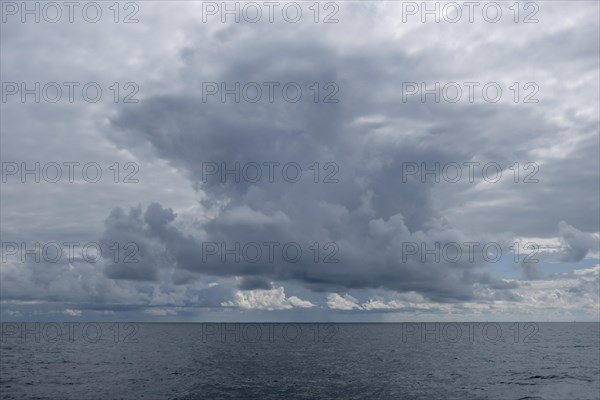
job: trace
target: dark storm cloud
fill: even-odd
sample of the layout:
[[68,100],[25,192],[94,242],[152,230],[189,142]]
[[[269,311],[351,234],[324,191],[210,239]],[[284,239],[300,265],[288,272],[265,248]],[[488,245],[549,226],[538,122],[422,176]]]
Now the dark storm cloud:
[[[221,28],[233,32],[230,40],[222,41],[203,31],[196,33],[194,44],[183,51],[180,79],[186,83],[186,90],[179,94],[149,98],[142,107],[123,112],[114,122],[118,142],[131,147],[146,141],[153,145],[159,156],[185,168],[196,183],[201,181],[202,162],[293,161],[310,165],[310,161],[322,159],[336,162],[344,179],[368,179],[369,168],[376,174],[361,195],[373,191],[370,195],[381,217],[386,218],[400,211],[411,230],[419,227],[432,213],[428,189],[398,185],[401,161],[436,162],[462,161],[497,162],[507,170],[514,162],[539,161],[542,157],[531,153],[564,138],[571,129],[582,135],[577,147],[582,161],[576,165],[571,159],[559,158],[541,166],[538,176],[541,185],[497,187],[490,196],[522,197],[524,201],[499,203],[492,209],[475,206],[465,208],[472,216],[456,216],[471,230],[484,230],[470,221],[476,220],[496,231],[509,231],[526,235],[553,234],[560,219],[570,221],[584,231],[596,231],[600,217],[593,209],[600,205],[596,193],[586,192],[574,197],[563,194],[597,182],[594,172],[598,168],[596,124],[566,109],[569,127],[549,121],[543,103],[518,106],[511,104],[456,104],[412,101],[402,102],[402,81],[449,82],[455,80],[471,81],[483,73],[493,81],[515,79],[497,66],[505,59],[525,59],[540,66],[540,71],[551,74],[544,59],[553,49],[573,48],[580,31],[574,28],[535,37],[546,49],[514,48],[513,44],[497,42],[474,69],[466,69],[464,63],[455,61],[453,51],[437,41],[429,42],[428,51],[411,54],[398,41],[387,38],[373,39],[378,46],[346,45],[343,52],[335,42],[310,29],[234,25]],[[315,82],[336,82],[340,89],[338,104],[312,103],[308,95],[299,103],[291,104],[279,99],[273,105],[264,101],[254,104],[229,102],[222,104],[215,95],[208,103],[200,101],[202,82],[227,82],[229,88],[236,82],[299,82],[305,90]],[[251,186],[244,182],[226,187],[211,177],[201,187],[211,191],[208,202],[233,190],[238,198]],[[461,184],[453,186],[443,200],[446,207],[459,206],[465,195],[452,196],[453,189],[469,190],[469,200],[474,203],[489,200],[490,192],[477,192]],[[346,207],[355,208],[360,196],[346,185],[337,185],[342,192],[336,202],[344,201]],[[409,210],[403,199],[412,196],[418,199],[418,210]],[[585,70],[594,67],[577,59],[568,65]],[[376,116],[382,120],[375,123],[361,122],[360,118]],[[204,66],[206,58],[211,60],[210,74]],[[586,21],[582,31],[593,29],[593,25]],[[474,42],[480,54],[485,43]],[[278,196],[282,192],[273,189],[268,196]],[[289,40],[301,33],[303,41]],[[561,210],[560,217],[553,217],[553,210]],[[508,56],[522,50],[522,57]],[[512,95],[505,84],[505,98]],[[550,104],[555,101],[547,96],[543,101]],[[278,34],[267,34],[269,28],[275,29]],[[540,96],[550,93],[542,87]],[[581,51],[582,57],[589,59],[586,51]],[[131,133],[124,139],[120,131]]]
[[[462,242],[467,241],[456,232],[444,226],[431,227],[424,231],[410,232],[399,215],[393,216],[388,223],[381,219],[370,220],[362,218],[359,223],[350,222],[350,216],[347,211],[339,210],[342,214],[338,220],[324,220],[327,210],[320,210],[321,214],[303,212],[305,221],[309,216],[314,225],[303,223],[291,230],[286,222],[282,225],[236,223],[232,221],[221,223],[219,218],[205,225],[205,232],[207,241],[203,242],[183,233],[169,223],[173,213],[154,203],[144,213],[145,223],[140,226],[141,216],[131,225],[138,226],[135,237],[145,241],[157,238],[165,249],[163,268],[175,267],[192,273],[224,277],[244,276],[240,289],[270,289],[269,280],[298,282],[315,291],[333,291],[351,289],[382,288],[399,291],[416,291],[438,301],[466,300],[473,297],[473,284],[478,282],[498,289],[511,288],[497,279],[475,271],[476,266],[482,264],[482,257],[475,252],[475,262],[471,263],[465,257],[459,262],[450,262],[445,260],[424,262],[413,257],[402,260],[403,242],[426,243],[427,248],[434,249],[434,243]],[[293,262],[277,257],[270,263],[265,254],[257,264],[242,258],[236,263],[231,257],[223,262],[220,252],[216,257],[207,257],[206,243],[223,244],[233,250],[234,244],[275,242],[284,243],[298,243],[305,253],[300,261]],[[306,254],[317,233],[339,245],[339,263],[314,262],[311,254]],[[109,277],[125,279],[142,279],[140,276],[127,276],[128,264],[112,264],[106,271]],[[147,222],[157,217],[162,221],[160,225],[150,226]],[[132,219],[124,213],[114,212],[112,216],[119,214],[126,223]],[[148,270],[144,279],[150,279],[156,274],[156,270]],[[140,216],[139,210],[132,210],[130,215]],[[340,226],[336,228],[336,224],[342,224],[346,229],[345,233]],[[142,249],[142,259],[149,259],[144,255]]]
[[[153,281],[157,279],[157,267],[166,261],[159,249],[161,244],[156,240],[152,239],[161,228],[160,221],[161,215],[153,216],[150,207],[145,215],[151,214],[150,218],[142,219],[141,207],[130,209],[128,214],[119,208],[114,209],[105,222],[106,229],[101,240],[104,254],[113,254],[110,265],[106,267],[105,272],[108,278],[145,281]],[[116,245],[119,249],[119,253],[116,253]]]
[[[415,180],[401,181],[402,163],[408,161],[443,164],[452,161],[495,161],[507,170],[515,161],[531,161],[531,152],[565,133],[565,128],[546,118],[541,105],[517,107],[513,104],[466,104],[402,102],[402,81],[450,82],[458,77],[468,81],[483,74],[476,64],[468,71],[444,43],[433,41],[426,52],[411,52],[389,37],[374,38],[368,47],[345,42],[341,48],[335,32],[329,38],[303,26],[281,28],[243,25],[225,26],[213,34],[200,30],[191,36],[193,44],[181,52],[181,80],[185,82],[185,92],[147,98],[138,108],[125,110],[113,120],[116,142],[134,149],[142,143],[150,143],[158,156],[184,171],[197,188],[207,195],[204,204],[215,209],[218,215],[201,225],[204,240],[232,244],[252,241],[335,242],[339,247],[340,263],[328,265],[305,261],[293,264],[274,263],[253,265],[199,263],[201,243],[164,224],[171,222],[171,212],[153,204],[146,213],[165,215],[148,230],[163,242],[179,269],[219,276],[244,276],[241,287],[264,288],[269,280],[298,282],[316,291],[374,288],[418,292],[440,301],[472,299],[475,282],[506,290],[508,285],[476,271],[483,259],[459,263],[401,261],[402,242],[435,243],[478,241],[505,233],[554,235],[558,221],[553,212],[560,210],[560,218],[576,223],[583,229],[593,231],[599,214],[588,206],[599,202],[596,193],[564,199],[565,186],[574,192],[596,178],[561,158],[543,166],[542,183],[523,188],[492,186],[496,191],[477,192],[474,185],[457,184],[434,196],[432,184]],[[309,95],[296,104],[284,101],[250,103],[220,102],[218,96],[202,101],[202,82],[226,82],[229,88],[236,82],[297,82],[305,89],[315,82],[335,82],[340,88],[338,103],[314,103]],[[304,169],[316,162],[334,162],[339,168],[337,184],[313,183],[309,177],[293,184],[277,178],[274,182],[223,182],[219,175],[203,176],[203,163],[270,163],[298,162]],[[593,126],[573,113],[569,122],[585,136],[579,146],[587,153],[585,171],[597,165],[592,146],[597,139],[585,133]],[[463,207],[468,214],[454,219],[455,227],[446,220],[443,208],[461,204],[460,190],[475,204],[498,196],[502,200],[493,206]],[[480,66],[499,73],[495,80],[512,79],[505,71],[489,65],[516,51],[511,45],[497,42]],[[536,38],[545,45],[544,55],[575,40],[570,30]],[[540,57],[522,47],[522,56],[535,64]],[[456,227],[495,234],[471,237]],[[483,43],[476,43],[478,55],[483,53]],[[586,50],[570,52],[588,58]],[[205,59],[211,59],[211,69],[205,68]],[[289,40],[301,33],[303,41]]]
[[[98,27],[67,25],[54,30],[46,24],[3,26],[3,79],[66,80],[140,81],[140,104],[93,106],[88,104],[36,105],[35,110],[10,103],[3,113],[3,155],[30,160],[32,143],[37,143],[35,157],[104,160],[103,166],[135,160],[142,166],[136,189],[111,186],[29,187],[15,186],[3,191],[3,231],[26,239],[40,234],[100,238],[107,255],[115,244],[135,244],[135,262],[125,262],[128,250],[121,248],[120,257],[91,266],[82,262],[46,265],[2,266],[2,300],[67,302],[71,308],[140,312],[146,307],[157,313],[188,312],[187,307],[261,306],[264,299],[277,299],[276,309],[311,302],[322,305],[327,292],[348,293],[362,300],[348,312],[363,313],[370,294],[386,293],[385,305],[396,295],[417,292],[418,296],[388,310],[418,311],[425,302],[432,312],[447,313],[450,308],[476,310],[479,302],[528,302],[527,286],[497,277],[496,268],[477,252],[474,261],[446,262],[421,261],[418,256],[402,261],[403,243],[412,242],[432,248],[434,243],[498,241],[506,254],[514,236],[558,237],[563,249],[539,254],[543,262],[576,262],[596,253],[600,219],[597,94],[598,51],[597,18],[586,3],[547,3],[540,24],[434,24],[401,24],[398,3],[340,3],[340,24],[323,25],[307,20],[297,24],[202,24],[193,6],[156,2],[145,5],[143,22],[112,33]],[[408,161],[427,164],[470,161],[499,163],[508,179],[494,185],[481,181],[441,185],[412,178],[402,182],[402,165]],[[499,81],[505,92],[500,103],[420,101],[419,95],[402,101],[402,82],[446,82]],[[203,260],[203,244],[263,242],[298,242],[305,252],[301,262],[221,262],[218,256]],[[303,177],[296,183],[287,182],[276,168],[275,182],[268,182],[266,167],[259,183],[222,181],[218,174],[206,176],[205,164],[299,163]],[[237,82],[279,82],[275,101],[246,102],[221,102],[218,94],[203,102],[202,82],[226,82],[229,89]],[[515,81],[539,83],[539,104],[514,104],[509,88]],[[539,289],[540,304],[554,304],[554,298],[545,300],[543,267],[523,262],[522,275],[526,284]],[[512,184],[511,165],[537,162],[539,184]],[[336,242],[338,263],[313,262],[310,245]],[[295,104],[281,99],[281,87],[290,81],[303,88],[303,99]],[[86,49],[55,61],[70,37],[81,37]],[[338,85],[337,103],[323,103],[326,83]],[[335,183],[324,183],[327,162],[336,163]],[[589,298],[580,304],[597,304],[597,290],[584,282]],[[51,220],[39,203],[41,197],[52,207]],[[319,84],[320,102],[313,102],[313,83]],[[319,183],[314,183],[312,165],[319,162]],[[38,63],[28,62],[43,41]],[[342,311],[348,298],[339,297]],[[74,220],[75,210],[86,217]]]

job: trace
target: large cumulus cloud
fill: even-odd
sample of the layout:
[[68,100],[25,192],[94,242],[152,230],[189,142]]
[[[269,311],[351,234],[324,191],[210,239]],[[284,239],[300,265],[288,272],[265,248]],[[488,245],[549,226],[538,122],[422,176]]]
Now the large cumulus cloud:
[[[345,22],[320,30],[311,25],[221,24],[217,28],[201,26],[190,35],[190,43],[181,52],[180,80],[186,85],[148,99],[138,108],[125,110],[112,120],[116,142],[133,149],[149,143],[157,155],[181,169],[204,197],[204,204],[214,216],[200,225],[198,240],[166,227],[158,235],[174,254],[177,267],[195,273],[250,277],[243,284],[245,288],[264,287],[267,280],[294,281],[318,291],[379,287],[399,291],[415,290],[435,299],[471,299],[474,284],[494,285],[494,278],[476,267],[486,264],[479,253],[477,258],[456,263],[401,260],[403,242],[414,242],[427,244],[494,240],[505,246],[510,233],[553,235],[560,220],[567,220],[585,230],[594,231],[600,217],[595,209],[599,198],[591,192],[578,196],[563,196],[597,177],[588,171],[598,168],[591,116],[573,113],[568,104],[560,109],[553,94],[545,90],[545,104],[484,103],[406,102],[402,99],[402,82],[497,81],[507,87],[517,79],[531,79],[543,86],[549,73],[562,74],[563,64],[547,64],[548,50],[571,44],[580,33],[591,28],[590,21],[582,20],[583,27],[535,31],[533,41],[545,44],[540,56],[530,53],[516,33],[493,43],[477,33],[501,31],[498,26],[395,26],[395,35],[384,35],[382,29],[374,29],[368,44],[360,39],[360,31],[347,29],[352,22],[360,26],[365,14],[390,22],[381,6],[344,5]],[[215,265],[200,262],[201,241],[236,243],[275,241],[292,241],[304,244],[335,242],[339,247],[340,263],[327,265],[313,262]],[[479,175],[474,182],[440,185],[413,179],[401,181],[403,163],[409,161],[429,164],[455,162],[498,162],[506,176],[514,162],[537,161],[540,171],[537,184],[485,183]],[[305,90],[314,83],[336,82],[340,89],[337,103],[315,103],[311,95],[294,104],[285,100],[251,102],[220,101],[220,96],[202,98],[203,82],[225,82],[230,89],[237,82],[297,82]],[[236,163],[297,163],[305,169],[302,180],[291,184],[277,175],[273,183],[264,177],[258,183],[224,181],[219,173],[206,177],[206,162],[231,167]],[[314,183],[306,168],[316,163],[335,162],[337,183]],[[584,153],[582,166],[575,168],[564,155],[556,156],[553,141],[564,141],[567,134],[579,137],[568,151]],[[441,38],[453,29],[461,29],[463,36],[452,39],[471,47],[470,58],[481,61],[466,64]],[[596,67],[583,49],[573,66],[585,74]],[[515,59],[514,51],[523,56],[520,65],[512,61],[510,70],[499,67],[498,60]],[[560,122],[548,116],[559,111]],[[580,214],[577,204],[586,209],[587,215]],[[418,36],[419,43],[404,45]],[[164,212],[151,205],[148,211]]]
[[[497,241],[507,254],[514,237],[557,238],[560,251],[541,250],[542,262],[582,262],[597,252],[600,217],[598,112],[597,3],[544,3],[538,24],[514,24],[509,17],[500,23],[402,23],[399,3],[341,3],[338,24],[315,24],[308,18],[299,23],[201,23],[200,3],[170,4],[162,2],[144,4],[144,20],[118,33],[78,26],[58,26],[54,37],[42,23],[26,32],[24,26],[3,26],[3,37],[12,40],[2,51],[7,79],[57,80],[63,70],[77,70],[70,78],[126,81],[136,77],[141,86],[140,103],[133,105],[36,105],[32,107],[9,104],[12,116],[3,121],[3,154],[30,161],[31,143],[39,143],[40,158],[101,159],[105,165],[135,159],[140,165],[140,183],[135,189],[103,185],[90,187],[54,185],[45,195],[54,212],[41,218],[38,200],[44,187],[3,186],[3,234],[39,241],[39,235],[97,237],[107,252],[114,243],[135,243],[137,263],[108,260],[93,267],[80,263],[46,265],[2,266],[2,298],[11,301],[63,301],[71,303],[67,309],[151,306],[150,315],[171,315],[174,308],[211,307],[275,310],[305,308],[314,312],[318,305],[344,311],[429,309],[442,313],[453,307],[526,302],[532,298],[548,303],[555,298],[541,295],[547,278],[543,265],[521,262],[522,281],[502,279],[496,264],[487,262],[481,252],[457,262],[422,260],[419,256],[402,259],[403,243],[414,242],[433,248],[435,244]],[[498,82],[505,91],[499,103],[462,100],[456,103],[421,101],[418,95],[403,101],[402,82],[454,82]],[[298,242],[305,253],[300,262],[223,262],[216,256],[204,261],[203,244],[263,242]],[[416,175],[402,180],[403,162],[435,163],[494,162],[502,167],[503,179],[495,184],[483,180],[479,169],[473,182],[422,182]],[[52,63],[53,51],[39,53],[46,62],[28,63],[29,50],[48,36],[47,48],[59,48],[75,32],[97,47],[95,54]],[[262,101],[220,102],[220,95],[203,98],[203,82],[258,83],[264,88]],[[207,176],[206,165],[260,164],[264,175],[258,182],[223,180],[218,173]],[[509,88],[514,82],[538,84],[537,103],[514,103]],[[326,263],[313,261],[310,245],[335,243],[337,263]],[[287,82],[296,82],[303,90],[302,100],[292,103],[281,98],[281,87]],[[580,289],[595,299],[590,282],[572,278],[572,290],[559,292],[564,300]],[[283,177],[280,168],[288,162],[302,167],[302,178],[293,183]],[[523,164],[536,162],[538,183],[523,183]],[[274,102],[267,101],[263,82],[279,82]],[[274,182],[269,181],[264,163],[277,163]],[[137,47],[133,53],[123,42],[124,31]],[[322,102],[333,86],[337,102]],[[513,165],[520,163],[519,183],[513,182]],[[87,216],[73,221],[74,209],[86,210]],[[73,132],[85,132],[72,147]],[[314,102],[314,82],[319,86],[318,102]],[[540,290],[527,298],[527,288]],[[36,227],[31,233],[20,226]]]

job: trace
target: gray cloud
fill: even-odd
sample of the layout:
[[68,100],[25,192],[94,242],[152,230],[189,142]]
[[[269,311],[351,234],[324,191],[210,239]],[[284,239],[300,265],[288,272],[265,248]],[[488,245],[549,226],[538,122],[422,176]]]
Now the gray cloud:
[[[540,253],[542,263],[586,262],[597,254],[600,219],[598,109],[598,45],[596,5],[545,3],[539,24],[487,23],[434,24],[400,23],[399,6],[391,3],[342,3],[339,24],[315,24],[309,20],[296,24],[202,24],[195,4],[144,3],[144,21],[131,26],[37,25],[3,24],[3,80],[58,80],[139,81],[141,88],[139,104],[3,104],[3,160],[50,161],[55,159],[101,161],[105,166],[134,160],[141,165],[139,185],[2,185],[2,235],[9,240],[94,240],[99,237],[107,255],[114,243],[135,243],[137,263],[108,259],[92,268],[80,260],[72,264],[3,266],[3,300],[67,302],[69,310],[126,309],[133,313],[152,307],[149,315],[196,315],[190,308],[248,307],[266,300],[268,307],[293,311],[305,304],[333,304],[350,312],[429,309],[442,314],[451,307],[475,309],[474,302],[527,303],[527,289],[545,285],[544,264],[520,263],[522,281],[503,279],[498,267],[481,258],[453,263],[401,259],[403,242],[434,243],[498,241],[506,251],[514,237],[558,238],[562,250]],[[504,89],[502,102],[420,102],[417,96],[404,103],[401,82],[444,82],[497,81]],[[221,263],[216,257],[203,261],[203,243],[299,242],[306,254],[300,262]],[[503,181],[490,184],[477,175],[475,182],[443,183],[402,180],[402,165],[408,161],[428,164],[471,161],[499,163],[503,170]],[[218,96],[202,101],[202,82],[222,82],[230,87],[236,82],[297,82],[305,92],[300,102],[273,101],[220,103]],[[296,184],[283,180],[279,168],[274,183],[264,178],[257,183],[222,181],[218,175],[202,176],[204,163],[299,163],[304,175]],[[539,103],[514,104],[510,85],[537,82]],[[340,263],[313,262],[310,244],[336,242]],[[513,163],[536,162],[538,183],[513,183]],[[338,103],[322,103],[328,81],[339,86]],[[81,37],[85,47],[78,47],[66,57],[58,57],[70,37]],[[563,297],[577,290],[591,293],[588,284],[573,284]],[[320,101],[315,104],[311,88],[318,81]],[[319,183],[313,182],[313,163],[319,162]],[[337,183],[322,182],[333,169]],[[366,294],[386,293],[371,302]],[[39,54],[38,63],[29,62],[30,54]]]
[[[291,265],[197,265],[199,244],[171,229],[162,239],[172,247],[180,269],[223,276],[252,276],[261,282],[271,280],[301,282],[316,291],[370,288],[383,288],[400,291],[415,290],[437,300],[466,299],[473,297],[473,284],[498,285],[476,269],[483,260],[469,263],[403,263],[399,260],[402,242],[461,242],[485,238],[502,238],[504,233],[553,235],[558,222],[554,214],[592,231],[600,218],[587,204],[598,203],[597,195],[563,197],[565,186],[579,187],[595,179],[561,158],[543,156],[539,184],[521,186],[505,184],[488,185],[488,191],[471,183],[442,186],[412,180],[401,182],[402,163],[410,160],[430,164],[460,161],[498,162],[507,174],[514,161],[525,162],[549,142],[565,135],[565,127],[545,117],[546,108],[541,105],[517,107],[513,104],[465,104],[402,102],[402,81],[452,81],[458,77],[470,81],[487,75],[500,82],[515,79],[487,61],[477,66],[454,62],[451,49],[429,37],[429,52],[411,52],[387,36],[375,37],[369,48],[347,42],[340,52],[337,34],[325,37],[303,25],[291,31],[281,27],[239,25],[224,26],[215,33],[198,30],[191,45],[182,50],[181,79],[198,94],[204,82],[297,82],[306,88],[313,82],[335,82],[341,87],[339,104],[315,104],[310,97],[293,104],[284,101],[251,103],[202,99],[188,91],[149,98],[142,106],[124,111],[113,120],[116,142],[133,149],[140,143],[150,143],[158,156],[183,169],[196,188],[206,195],[204,205],[215,209],[216,216],[200,226],[204,240],[229,243],[273,240],[337,242],[343,262],[325,266],[303,262]],[[278,178],[274,183],[223,182],[218,174],[204,179],[202,168],[205,162],[227,163],[297,162],[305,168],[320,160],[335,162],[339,167],[338,184],[315,184],[307,178],[293,185]],[[589,121],[567,112],[571,128],[579,130],[581,139],[577,146],[590,154],[584,158],[592,169],[597,162],[592,145],[598,137],[588,135]],[[572,41],[573,31],[565,29],[535,38],[550,49],[553,37],[559,47]],[[507,59],[514,50],[508,43],[494,43],[492,60]],[[524,48],[521,55],[530,63],[542,65],[546,62]],[[215,67],[208,69],[202,67],[205,59],[215,59]],[[578,64],[580,68],[593,68],[582,49],[587,64]],[[302,31],[303,42],[289,39]],[[482,56],[490,50],[480,47],[475,51]],[[274,29],[278,35],[265,35],[265,31]],[[492,207],[484,203],[499,198]],[[581,204],[565,208],[565,202]],[[453,211],[451,222],[444,215]]]

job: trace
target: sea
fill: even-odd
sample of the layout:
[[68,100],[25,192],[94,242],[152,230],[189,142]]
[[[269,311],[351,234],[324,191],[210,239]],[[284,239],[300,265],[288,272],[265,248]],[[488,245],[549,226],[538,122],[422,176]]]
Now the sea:
[[12,323],[1,323],[0,352],[0,399],[187,399],[522,399],[600,399],[600,324],[575,322],[500,323],[488,322],[370,324],[250,323]]

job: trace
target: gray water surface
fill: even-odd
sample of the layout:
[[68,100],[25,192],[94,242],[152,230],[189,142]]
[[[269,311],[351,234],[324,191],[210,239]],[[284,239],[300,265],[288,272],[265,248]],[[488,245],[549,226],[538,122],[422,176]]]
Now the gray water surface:
[[[0,398],[5,399],[528,399],[600,399],[600,331],[598,323],[481,324],[476,325],[450,324],[106,324],[82,324],[69,330],[60,324],[35,326],[3,323],[0,347]],[[59,339],[57,327],[64,328]]]

